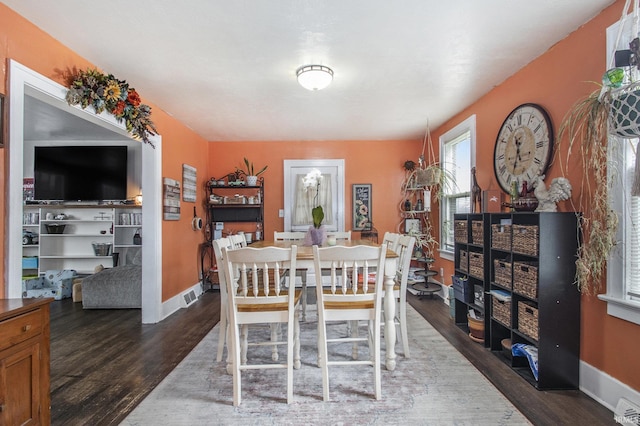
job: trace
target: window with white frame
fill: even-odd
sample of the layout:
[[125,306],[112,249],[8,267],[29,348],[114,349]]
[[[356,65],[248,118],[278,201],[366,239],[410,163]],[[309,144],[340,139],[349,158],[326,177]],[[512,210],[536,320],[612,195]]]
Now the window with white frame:
[[475,166],[475,148],[476,122],[475,115],[473,115],[440,137],[440,163],[445,177],[440,204],[440,255],[446,258],[452,258],[454,249],[454,239],[453,226],[454,214],[470,212],[471,190],[471,168]]
[[[631,195],[636,159],[636,150],[638,146],[638,139],[625,140],[610,136],[609,145],[609,162],[617,167],[609,167],[609,177],[612,188],[612,196],[611,201],[613,210],[619,213],[619,222],[616,240],[618,242],[609,257],[607,265],[607,285],[606,294],[599,295],[599,298],[607,302],[607,310],[608,314],[640,325],[640,197]],[[618,37],[619,22],[607,28],[607,52],[608,64],[616,48],[615,42]],[[627,46],[632,37],[631,31],[625,29],[621,35],[618,46]]]

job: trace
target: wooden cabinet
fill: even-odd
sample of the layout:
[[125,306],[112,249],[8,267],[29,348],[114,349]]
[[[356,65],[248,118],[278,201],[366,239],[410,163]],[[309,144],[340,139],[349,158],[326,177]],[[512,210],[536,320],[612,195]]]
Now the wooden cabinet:
[[7,425],[50,425],[50,348],[49,344],[50,336],[49,326],[50,316],[49,303],[54,299],[0,299],[0,424]]
[[[580,294],[574,284],[576,268],[575,262],[579,245],[578,216],[574,213],[533,213],[516,212],[508,213],[455,215],[456,226],[466,229],[455,236],[455,275],[468,277],[470,290],[481,285],[485,292],[483,307],[485,315],[485,345],[533,385],[542,390],[561,389],[576,389],[579,385],[580,317]],[[502,344],[506,338],[513,344],[525,344],[536,349],[538,354],[538,380],[534,377],[526,357],[507,357]],[[466,321],[466,312],[469,307],[480,310],[476,303],[456,300],[456,321],[461,327]],[[478,256],[482,256],[482,262],[478,262]]]

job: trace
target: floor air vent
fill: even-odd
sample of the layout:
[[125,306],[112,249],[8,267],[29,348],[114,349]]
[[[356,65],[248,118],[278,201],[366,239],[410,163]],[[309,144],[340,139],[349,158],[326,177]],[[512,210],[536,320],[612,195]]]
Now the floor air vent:
[[186,293],[183,294],[185,305],[185,307],[187,307],[191,304],[197,300],[197,297],[194,290],[191,290]]
[[614,412],[614,420],[618,423],[623,425],[627,425],[640,426],[640,406],[637,405],[624,398],[620,398],[620,399]]

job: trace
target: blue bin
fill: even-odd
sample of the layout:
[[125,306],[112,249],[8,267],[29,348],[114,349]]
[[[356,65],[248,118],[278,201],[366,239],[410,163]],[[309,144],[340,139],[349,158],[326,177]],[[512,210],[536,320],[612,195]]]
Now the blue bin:
[[470,288],[468,278],[454,275],[452,277],[455,298],[461,302],[469,304],[473,302],[474,298],[473,292]]

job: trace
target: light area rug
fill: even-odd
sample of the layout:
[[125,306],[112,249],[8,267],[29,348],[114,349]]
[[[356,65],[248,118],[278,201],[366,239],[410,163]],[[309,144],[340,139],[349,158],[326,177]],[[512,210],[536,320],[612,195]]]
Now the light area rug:
[[[527,420],[495,387],[412,308],[407,309],[411,358],[403,357],[401,342],[397,344],[397,366],[393,372],[382,367],[382,400],[374,400],[373,368],[364,366],[330,366],[330,402],[323,402],[321,371],[317,366],[316,317],[315,306],[309,306],[306,323],[301,322],[301,369],[294,371],[294,403],[287,405],[286,400],[286,370],[250,370],[242,373],[242,401],[239,407],[232,406],[232,377],[226,373],[226,362],[216,362],[218,326],[213,329],[194,349],[130,414],[121,424],[130,426],[147,425],[426,425],[530,425]],[[340,355],[351,356],[351,344],[329,346],[331,360]],[[270,348],[250,347],[249,359],[270,359]],[[268,327],[250,328],[250,338],[268,339]],[[330,327],[331,332],[345,333],[345,326],[338,324]],[[360,348],[360,357],[368,357],[368,349],[366,345]],[[286,356],[286,346],[280,346],[281,360]],[[384,338],[382,360],[384,365]]]

